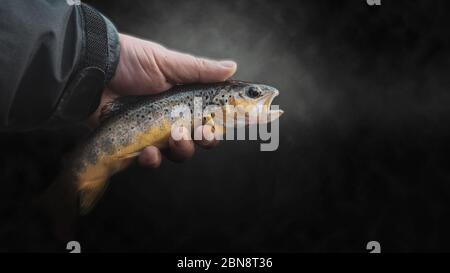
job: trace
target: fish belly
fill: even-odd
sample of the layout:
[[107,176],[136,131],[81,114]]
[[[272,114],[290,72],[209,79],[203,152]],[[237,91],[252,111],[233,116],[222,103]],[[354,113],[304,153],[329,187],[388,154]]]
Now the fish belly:
[[141,133],[135,135],[129,145],[113,148],[114,152],[110,154],[103,154],[99,155],[95,163],[87,166],[78,176],[79,203],[81,214],[86,214],[96,203],[102,195],[106,187],[111,176],[127,167],[136,156],[145,148],[149,146],[155,146],[162,149],[166,144],[171,132],[171,124],[168,119],[160,122],[149,128]]

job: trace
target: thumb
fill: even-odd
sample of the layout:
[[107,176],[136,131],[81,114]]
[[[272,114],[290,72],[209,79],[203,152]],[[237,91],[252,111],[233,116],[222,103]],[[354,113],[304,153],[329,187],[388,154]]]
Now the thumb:
[[228,60],[220,61],[216,61],[197,57],[163,48],[161,54],[154,54],[159,68],[166,78],[168,82],[175,84],[199,82],[204,82],[202,83],[223,81],[229,78],[236,72],[237,64],[233,61]]

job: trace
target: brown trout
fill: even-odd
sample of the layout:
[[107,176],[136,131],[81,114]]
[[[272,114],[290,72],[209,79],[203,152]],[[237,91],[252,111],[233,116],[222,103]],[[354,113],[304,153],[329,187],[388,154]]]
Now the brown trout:
[[[165,147],[174,124],[178,126],[190,126],[196,118],[200,118],[202,124],[210,124],[216,134],[221,134],[229,120],[237,120],[239,116],[244,117],[235,125],[244,124],[261,123],[261,120],[252,120],[248,118],[249,113],[267,116],[265,120],[268,123],[278,118],[283,112],[279,110],[271,110],[270,107],[273,99],[279,94],[275,88],[266,85],[230,80],[224,82],[209,84],[180,85],[158,95],[121,97],[106,107],[101,124],[93,132],[79,147],[74,154],[72,161],[64,171],[62,176],[71,183],[71,187],[75,189],[79,202],[79,209],[82,214],[86,214],[101,196],[111,176],[124,168],[131,159],[136,156],[147,146]],[[197,102],[201,102],[200,109],[201,115],[194,116]],[[187,109],[187,114],[174,115],[177,109]],[[236,112],[231,114],[231,109]]]

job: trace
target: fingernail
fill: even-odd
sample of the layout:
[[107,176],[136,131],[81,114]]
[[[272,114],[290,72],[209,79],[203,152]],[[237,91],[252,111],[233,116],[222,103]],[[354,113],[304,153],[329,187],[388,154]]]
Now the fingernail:
[[225,60],[224,61],[220,61],[219,64],[224,67],[227,68],[232,68],[238,65],[233,61]]

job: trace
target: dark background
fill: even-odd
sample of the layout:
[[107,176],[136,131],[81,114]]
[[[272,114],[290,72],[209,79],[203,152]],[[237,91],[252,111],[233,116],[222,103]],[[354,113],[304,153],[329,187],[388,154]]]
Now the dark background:
[[[364,251],[369,240],[379,240],[383,251],[450,251],[450,176],[449,159],[450,144],[449,9],[448,1],[382,1],[382,6],[368,6],[365,0],[280,2],[276,1],[94,1],[90,2],[111,19],[120,31],[156,41],[170,48],[214,58],[233,58],[239,63],[237,79],[268,83],[282,92],[275,102],[286,112],[280,123],[280,146],[276,152],[259,152],[259,142],[225,142],[212,151],[199,151],[191,161],[181,164],[165,161],[159,170],[145,170],[135,166],[114,177],[103,199],[89,215],[81,219],[81,227],[77,237],[84,251],[142,251],[161,252],[188,251],[291,252]],[[35,226],[23,216],[29,200],[51,182],[62,164],[62,155],[70,151],[81,132],[72,129],[55,132],[34,132],[26,134],[1,134],[0,177],[0,251],[65,251],[65,246],[48,239],[46,230]]]

